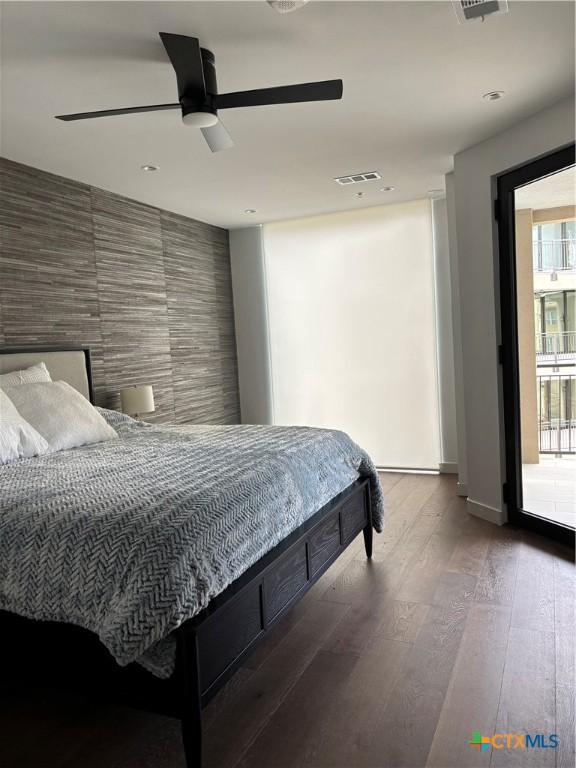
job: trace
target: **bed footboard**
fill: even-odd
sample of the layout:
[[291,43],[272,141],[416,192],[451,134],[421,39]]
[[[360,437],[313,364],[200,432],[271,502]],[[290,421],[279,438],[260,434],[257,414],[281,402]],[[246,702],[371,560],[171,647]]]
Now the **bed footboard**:
[[181,714],[183,740],[188,768],[201,768],[202,760],[201,735],[201,710],[231,676],[276,623],[310,588],[358,535],[363,530],[367,557],[371,557],[373,534],[368,480],[360,480],[336,498],[257,563],[221,595],[213,601],[203,613],[184,623],[177,631],[178,650],[175,677],[180,681],[182,709]]

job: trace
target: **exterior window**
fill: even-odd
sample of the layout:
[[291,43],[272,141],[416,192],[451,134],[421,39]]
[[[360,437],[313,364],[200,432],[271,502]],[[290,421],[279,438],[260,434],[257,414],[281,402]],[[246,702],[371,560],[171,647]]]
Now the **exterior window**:
[[557,330],[557,325],[558,321],[557,316],[557,309],[555,307],[546,309],[546,332]]
[[534,269],[538,272],[556,272],[576,269],[576,220],[565,221],[534,225],[533,230],[533,251]]
[[534,312],[536,339],[538,430],[539,436],[539,452],[558,455],[576,454],[576,378],[575,372],[576,358],[576,293],[574,289],[576,268],[576,219],[533,226],[534,281],[537,287],[534,299]]

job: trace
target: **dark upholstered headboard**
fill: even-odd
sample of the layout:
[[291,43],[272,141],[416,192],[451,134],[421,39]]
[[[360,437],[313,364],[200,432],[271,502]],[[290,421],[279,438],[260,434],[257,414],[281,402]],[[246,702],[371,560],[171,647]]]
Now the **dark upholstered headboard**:
[[89,349],[82,347],[32,346],[28,347],[0,347],[0,374],[22,369],[29,367],[40,362],[45,363],[54,381],[64,380],[82,394],[93,403],[94,398]]

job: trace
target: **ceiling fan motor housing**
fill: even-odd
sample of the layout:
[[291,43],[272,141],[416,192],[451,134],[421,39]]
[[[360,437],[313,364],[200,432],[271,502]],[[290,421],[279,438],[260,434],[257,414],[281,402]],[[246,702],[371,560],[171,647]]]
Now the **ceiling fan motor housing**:
[[213,104],[212,96],[217,93],[217,87],[215,63],[215,58],[213,53],[206,49],[200,48],[203,67],[206,96],[200,103],[197,98],[184,96],[181,100],[182,112],[182,119],[185,124],[200,128],[214,126],[218,121],[217,111]]

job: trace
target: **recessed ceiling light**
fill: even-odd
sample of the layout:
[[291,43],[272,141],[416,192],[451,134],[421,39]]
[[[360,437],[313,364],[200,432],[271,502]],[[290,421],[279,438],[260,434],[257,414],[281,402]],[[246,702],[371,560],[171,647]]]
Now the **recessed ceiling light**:
[[493,101],[498,100],[504,97],[505,93],[504,91],[493,91],[491,92],[485,93],[482,98],[487,101]]
[[146,164],[141,166],[141,170],[147,172],[159,171],[159,166],[148,164]]
[[245,209],[244,213],[247,214],[254,214],[258,212],[256,211],[258,210],[249,208],[250,209]]
[[390,192],[395,190],[395,187],[393,186],[387,186],[380,188],[379,192]]

